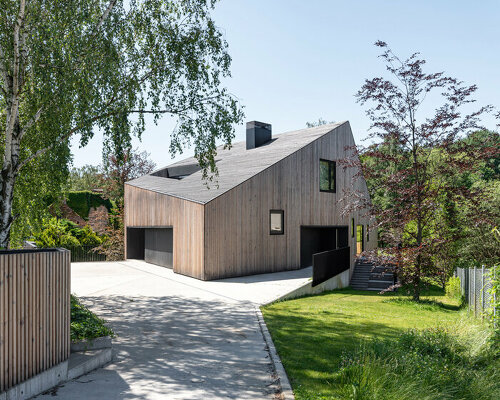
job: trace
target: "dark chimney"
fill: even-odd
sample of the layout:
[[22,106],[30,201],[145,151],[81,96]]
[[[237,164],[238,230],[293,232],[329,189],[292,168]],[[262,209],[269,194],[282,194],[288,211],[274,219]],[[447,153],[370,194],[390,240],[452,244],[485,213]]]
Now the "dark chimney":
[[271,124],[264,123],[256,121],[252,121],[246,123],[246,148],[247,150],[259,147],[268,142],[272,140],[272,131]]

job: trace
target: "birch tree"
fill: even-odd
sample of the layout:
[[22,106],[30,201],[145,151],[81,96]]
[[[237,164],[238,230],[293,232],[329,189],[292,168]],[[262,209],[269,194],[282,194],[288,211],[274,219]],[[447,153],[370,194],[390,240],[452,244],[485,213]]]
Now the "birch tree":
[[13,200],[16,190],[16,182],[29,167],[43,158],[64,154],[60,161],[68,162],[69,139],[77,135],[81,146],[85,146],[98,128],[103,132],[107,148],[113,148],[117,155],[129,148],[133,134],[140,138],[145,128],[145,116],[149,114],[156,123],[163,115],[176,119],[176,129],[165,137],[165,150],[175,155],[188,145],[193,145],[195,154],[206,176],[216,172],[215,157],[217,138],[229,147],[234,134],[232,127],[242,119],[241,106],[223,85],[222,80],[230,74],[230,58],[225,40],[211,17],[215,0],[166,1],[160,0],[0,0],[0,248],[7,248],[13,221],[21,210],[13,210]]

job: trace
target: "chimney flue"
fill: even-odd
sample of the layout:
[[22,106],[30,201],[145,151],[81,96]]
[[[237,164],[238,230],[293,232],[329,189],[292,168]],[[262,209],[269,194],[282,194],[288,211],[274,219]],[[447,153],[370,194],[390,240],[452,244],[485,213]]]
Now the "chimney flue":
[[272,140],[272,131],[271,124],[256,121],[251,121],[246,124],[246,150],[253,149],[259,147],[268,142]]

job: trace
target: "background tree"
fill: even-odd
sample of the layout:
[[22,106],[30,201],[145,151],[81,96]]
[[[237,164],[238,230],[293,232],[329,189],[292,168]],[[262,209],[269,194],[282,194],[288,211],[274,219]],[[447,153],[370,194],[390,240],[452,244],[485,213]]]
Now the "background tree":
[[137,150],[129,149],[125,153],[121,159],[116,155],[109,155],[104,158],[103,162],[101,188],[104,190],[105,195],[119,203],[123,203],[124,189],[125,182],[150,173],[155,169],[156,165],[150,158],[150,153],[145,151],[141,152]]
[[329,121],[329,122],[320,117],[317,121],[310,122],[306,122],[306,127],[309,128],[320,126],[328,124],[332,124],[335,122],[333,121]]
[[[177,126],[171,136],[170,151],[175,154],[191,143],[205,176],[217,171],[214,159],[217,138],[229,146],[234,135],[233,125],[242,121],[242,112],[237,102],[221,84],[221,78],[228,76],[231,59],[227,51],[227,45],[209,14],[216,1],[198,0],[187,1],[141,0],[84,0],[80,1],[0,0],[0,156],[0,247],[8,247],[14,215],[24,212],[15,202],[20,176],[28,173],[29,166],[40,170],[49,159],[53,168],[67,169],[70,137],[79,134],[81,146],[86,145],[97,128],[103,132],[107,146],[112,146],[119,159],[130,146],[131,134],[141,136],[145,126],[144,115],[151,114],[155,122],[165,113],[177,118]],[[32,179],[44,179],[35,175]]]
[[102,176],[102,168],[99,166],[89,165],[85,165],[78,168],[72,168],[69,175],[65,188],[66,191],[91,191],[95,189],[100,189],[103,177]]
[[[433,231],[432,221],[444,189],[448,189],[451,201],[457,197],[472,199],[480,194],[480,190],[474,191],[459,182],[452,188],[445,185],[458,172],[474,171],[481,166],[480,160],[498,155],[498,149],[486,143],[481,144],[482,152],[478,152],[476,146],[469,146],[459,138],[481,129],[480,116],[492,110],[490,106],[482,107],[467,114],[463,111],[473,100],[472,96],[477,89],[475,85],[466,86],[455,78],[447,77],[442,72],[429,74],[423,71],[424,62],[417,53],[402,61],[388,48],[386,43],[378,41],[375,45],[385,50],[380,57],[384,60],[390,78],[378,77],[366,81],[356,96],[361,105],[370,104],[367,114],[371,121],[369,139],[372,143],[363,151],[363,157],[371,159],[368,163],[345,162],[353,166],[357,164],[365,178],[378,188],[379,195],[384,201],[370,204],[357,197],[356,201],[350,201],[351,207],[364,209],[376,218],[382,240],[386,247],[379,253],[380,261],[392,263],[397,266],[397,272],[402,283],[410,285],[415,300],[419,300],[422,276],[436,273],[432,257],[436,250],[447,240]],[[420,108],[426,98],[441,103],[433,112],[427,114]],[[351,191],[347,197],[357,196]]]

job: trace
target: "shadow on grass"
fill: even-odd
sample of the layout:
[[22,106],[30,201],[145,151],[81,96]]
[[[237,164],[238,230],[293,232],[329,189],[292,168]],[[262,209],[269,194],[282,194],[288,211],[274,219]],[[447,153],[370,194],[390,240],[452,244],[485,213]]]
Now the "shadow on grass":
[[413,300],[409,298],[403,298],[399,297],[401,298],[396,298],[386,299],[381,302],[386,303],[398,304],[404,306],[408,306],[427,310],[440,309],[452,311],[459,311],[462,307],[461,305],[457,305],[444,303],[436,300],[424,299],[417,301]]

